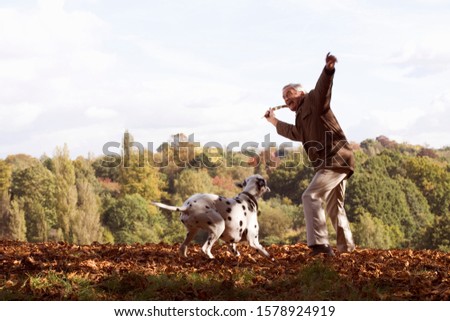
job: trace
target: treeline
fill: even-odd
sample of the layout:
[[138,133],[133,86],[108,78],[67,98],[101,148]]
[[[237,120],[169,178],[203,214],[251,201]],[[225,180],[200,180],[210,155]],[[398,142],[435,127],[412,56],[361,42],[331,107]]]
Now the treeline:
[[[256,172],[267,178],[272,191],[260,203],[261,214],[259,218],[261,241],[267,244],[305,242],[306,236],[301,196],[314,174],[301,149],[280,151],[275,148],[259,153],[254,150],[242,153],[214,148],[201,148],[179,143],[162,145],[155,153],[134,148],[124,148],[122,153],[88,159],[81,157],[71,160],[67,146],[57,149],[52,157],[43,156],[39,159],[22,154],[9,156],[0,162],[0,237],[32,242],[61,241],[79,244],[102,243],[174,243],[184,240],[185,230],[178,218],[178,214],[159,210],[149,203],[154,200],[172,204],[181,204],[189,195],[200,192],[214,193],[230,197],[240,192],[234,183]],[[356,242],[360,247],[383,248],[424,248],[450,251],[450,148],[435,150],[423,147],[397,143],[381,136],[374,140],[369,139],[353,146],[357,160],[357,168],[347,187],[346,208]],[[126,134],[122,146],[133,146],[130,136]]]

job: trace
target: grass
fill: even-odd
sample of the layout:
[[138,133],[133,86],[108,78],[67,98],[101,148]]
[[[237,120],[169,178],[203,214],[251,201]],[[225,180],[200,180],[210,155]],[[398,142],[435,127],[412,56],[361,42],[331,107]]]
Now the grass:
[[448,273],[449,254],[443,252],[431,251],[392,250],[388,251],[363,249],[349,255],[343,254],[335,258],[309,257],[306,244],[273,246],[268,247],[274,259],[267,260],[245,245],[241,247],[241,257],[235,258],[225,248],[217,249],[216,259],[210,260],[203,256],[199,247],[193,247],[191,257],[179,258],[177,245],[151,244],[127,246],[119,245],[97,245],[81,248],[68,244],[3,242],[1,253],[2,263],[0,270],[0,300],[241,300],[274,301],[309,300],[448,300],[450,295]]
[[306,265],[296,274],[282,276],[277,279],[267,279],[263,273],[256,272],[250,268],[243,268],[237,267],[225,276],[213,273],[166,274],[146,275],[134,272],[108,275],[94,283],[93,281],[80,275],[51,271],[26,276],[18,282],[23,285],[16,290],[0,283],[0,300],[176,300],[242,300],[363,300],[379,300],[388,289],[381,290],[372,283],[361,289],[354,286],[348,280],[343,278],[325,262],[315,261]]

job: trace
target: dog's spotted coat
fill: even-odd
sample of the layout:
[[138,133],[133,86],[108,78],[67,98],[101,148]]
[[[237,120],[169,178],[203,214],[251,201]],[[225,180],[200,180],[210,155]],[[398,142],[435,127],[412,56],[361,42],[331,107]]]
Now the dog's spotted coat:
[[209,257],[212,258],[211,249],[214,244],[219,238],[228,243],[233,253],[238,256],[239,254],[236,248],[236,243],[242,240],[247,240],[250,246],[257,249],[261,253],[268,257],[271,255],[263,248],[258,239],[259,227],[257,218],[258,214],[258,206],[257,199],[270,189],[267,187],[266,182],[260,175],[254,175],[247,178],[243,183],[238,185],[243,188],[243,192],[239,193],[235,198],[228,198],[212,194],[196,194],[188,198],[181,207],[176,207],[154,202],[153,204],[165,209],[181,211],[180,219],[186,227],[188,231],[186,238],[180,247],[180,252],[183,256],[187,256],[187,247],[199,230],[206,230],[208,233],[208,237],[201,250]]

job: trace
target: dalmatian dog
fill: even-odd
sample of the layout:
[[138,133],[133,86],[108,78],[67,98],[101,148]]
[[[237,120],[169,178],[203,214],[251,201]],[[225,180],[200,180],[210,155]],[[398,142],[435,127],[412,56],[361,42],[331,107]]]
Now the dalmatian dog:
[[208,233],[208,237],[201,250],[210,258],[215,258],[210,251],[215,242],[220,238],[228,244],[231,250],[236,256],[240,255],[236,247],[236,243],[240,241],[247,240],[250,246],[254,248],[267,257],[271,257],[259,242],[258,237],[259,226],[257,218],[258,214],[258,204],[257,199],[270,190],[266,183],[266,180],[260,175],[252,175],[242,182],[235,185],[243,189],[235,198],[228,198],[212,194],[195,194],[188,198],[181,207],[171,206],[156,202],[151,202],[155,205],[161,208],[181,212],[180,217],[181,221],[187,229],[187,235],[179,250],[182,256],[187,257],[187,247],[199,230],[206,230]]

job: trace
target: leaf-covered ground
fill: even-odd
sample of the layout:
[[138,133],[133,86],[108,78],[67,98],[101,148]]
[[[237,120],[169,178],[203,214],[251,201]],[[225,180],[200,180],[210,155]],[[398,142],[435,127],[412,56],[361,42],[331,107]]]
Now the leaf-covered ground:
[[380,250],[358,249],[350,254],[342,254],[332,258],[308,256],[309,251],[305,244],[268,246],[267,250],[273,255],[273,260],[266,259],[244,244],[238,245],[242,257],[237,258],[231,255],[225,245],[217,245],[212,249],[216,257],[213,261],[205,257],[197,245],[190,247],[189,258],[181,258],[178,254],[178,246],[162,244],[106,245],[97,244],[86,246],[81,246],[64,243],[27,243],[11,241],[0,241],[0,300],[450,300],[450,254],[431,250],[414,251],[410,250]]

